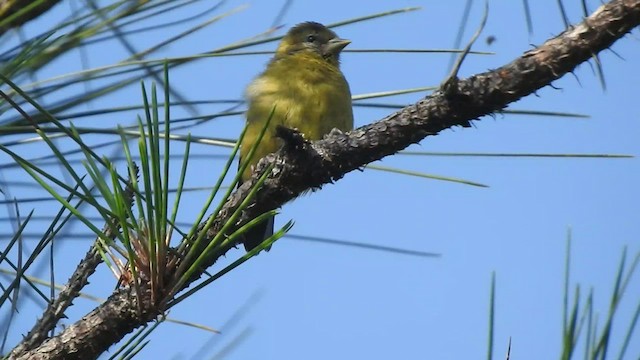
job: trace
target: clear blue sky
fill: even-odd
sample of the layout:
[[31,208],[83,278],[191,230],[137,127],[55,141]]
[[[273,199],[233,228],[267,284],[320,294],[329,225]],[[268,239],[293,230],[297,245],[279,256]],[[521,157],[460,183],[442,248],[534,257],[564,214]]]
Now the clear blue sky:
[[[583,296],[593,287],[600,323],[606,314],[615,273],[625,245],[633,256],[640,250],[640,171],[638,159],[501,158],[396,156],[384,159],[380,165],[466,179],[490,185],[482,188],[368,170],[350,174],[335,184],[286,205],[277,219],[280,224],[294,218],[293,233],[439,253],[441,258],[424,258],[286,239],[172,310],[170,317],[221,329],[222,336],[171,323],[162,324],[140,359],[190,358],[204,341],[214,339],[208,355],[220,350],[243,334],[242,343],[227,355],[227,359],[474,359],[486,357],[490,279],[494,270],[497,278],[495,356],[502,359],[511,336],[513,360],[548,359],[560,356],[564,261],[568,229],[572,228],[571,284],[580,283]],[[607,50],[601,56],[608,88],[604,92],[590,65],[582,65],[571,75],[512,105],[510,109],[566,112],[590,115],[589,119],[511,115],[481,118],[473,128],[446,130],[409,150],[436,152],[523,153],[599,153],[640,155],[638,93],[640,49],[635,32],[612,47],[620,57]],[[337,28],[336,33],[353,41],[348,49],[399,48],[452,49],[465,1],[387,1],[353,2],[329,0],[324,2],[295,1],[282,20],[285,29],[306,20],[330,23],[401,7],[422,6],[422,10]],[[528,35],[520,1],[491,1],[488,24],[474,50],[495,51],[493,56],[469,56],[459,74],[464,77],[502,65],[565,28],[554,0],[531,2],[534,34]],[[448,72],[449,54],[420,54],[344,53],[343,70],[355,94],[438,85]],[[240,99],[245,85],[264,68],[268,55],[207,58],[171,72],[172,86],[191,99]],[[242,11],[155,54],[151,58],[183,56],[209,51],[267,30],[277,13],[276,2],[255,1]],[[91,243],[73,240],[58,248],[58,282],[63,282]],[[198,136],[236,138],[243,124],[243,117],[230,117],[205,124],[192,130]],[[217,158],[192,161],[189,186],[212,186],[223,162]],[[640,298],[640,279],[636,275],[623,302],[614,335],[614,350]],[[116,41],[89,49],[89,67],[106,65],[128,57]],[[139,86],[132,86],[96,104],[95,108],[141,104]],[[42,73],[43,78],[79,69],[79,54],[72,53]],[[105,269],[94,278],[87,292],[106,297],[116,283]],[[205,193],[196,192],[185,196],[181,221],[188,221],[196,215]],[[176,27],[133,39],[138,51],[181,31]],[[381,119],[390,110],[355,107],[356,126]],[[482,6],[479,1],[473,7],[464,40],[470,38],[481,18]],[[25,331],[39,313],[32,304],[26,304],[18,323]],[[134,113],[100,118],[107,126],[136,121]],[[425,96],[424,92],[380,100],[385,103],[409,104]],[[572,22],[582,19],[579,1],[565,2]],[[199,145],[193,151],[199,154],[226,154],[228,149]],[[96,305],[80,299],[70,313],[71,319]],[[637,359],[640,347],[637,334],[626,358]],[[199,107],[201,115],[223,110],[228,105]],[[232,0],[222,7],[221,13],[246,3]],[[498,38],[490,47],[483,41],[489,34]],[[228,262],[243,254],[243,249],[229,254]],[[241,306],[257,295],[259,299],[247,309]],[[242,312],[240,320],[229,323],[236,310]],[[179,12],[163,20],[168,22],[188,13]],[[175,117],[187,116],[187,112],[175,107]],[[59,6],[52,18],[69,10]],[[36,33],[44,20],[31,25]],[[256,49],[274,49],[275,42]],[[87,233],[79,224],[73,232]],[[589,1],[592,10],[600,3]]]

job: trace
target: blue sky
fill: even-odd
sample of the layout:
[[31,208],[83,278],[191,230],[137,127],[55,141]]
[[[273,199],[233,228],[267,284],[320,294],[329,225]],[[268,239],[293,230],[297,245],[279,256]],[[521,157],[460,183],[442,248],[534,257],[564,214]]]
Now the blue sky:
[[[568,230],[572,231],[571,282],[580,284],[583,297],[592,288],[599,320],[605,318],[614,277],[625,245],[631,258],[640,251],[640,187],[638,159],[502,158],[397,155],[381,160],[380,165],[472,180],[490,186],[481,188],[369,170],[348,174],[344,179],[284,206],[277,223],[296,220],[291,233],[439,253],[441,258],[425,258],[287,239],[280,240],[269,253],[263,253],[173,309],[169,316],[222,330],[221,336],[171,323],[161,325],[140,358],[191,358],[204,341],[213,340],[209,355],[221,350],[240,336],[242,342],[226,355],[228,359],[422,358],[445,359],[478,358],[486,355],[490,282],[493,271],[496,275],[495,357],[503,358],[510,337],[513,359],[542,359],[560,356],[564,263]],[[582,64],[575,73],[514,104],[509,109],[567,112],[590,115],[588,119],[518,115],[499,115],[479,119],[472,128],[447,130],[410,148],[415,151],[477,153],[598,153],[640,155],[640,128],[637,95],[639,49],[636,31],[614,45],[616,54],[606,50],[601,57],[608,85],[604,92],[590,65]],[[285,29],[306,20],[330,23],[401,7],[420,6],[421,10],[336,28],[336,33],[353,41],[347,49],[452,49],[465,1],[396,1],[352,2],[330,0],[325,2],[295,1],[282,20]],[[461,78],[501,66],[565,28],[554,0],[532,2],[533,35],[527,33],[521,1],[492,1],[487,25],[475,49],[497,53],[490,56],[469,56],[460,72]],[[344,53],[341,66],[355,94],[438,85],[448,73],[449,54]],[[171,72],[171,85],[192,100],[240,99],[244,88],[263,68],[269,56],[207,58]],[[278,12],[273,2],[228,1],[220,13],[248,3],[245,9],[155,54],[153,58],[174,57],[206,52],[267,30]],[[90,236],[84,241],[71,240],[57,248],[58,281],[63,282],[89,246]],[[190,130],[197,136],[236,138],[244,124],[241,116],[222,118]],[[189,180],[191,186],[212,186],[223,163],[217,158],[192,161]],[[636,276],[623,300],[612,343],[617,344],[640,298],[640,280]],[[107,65],[128,56],[119,44],[112,42],[89,50],[89,67]],[[95,107],[141,104],[139,86],[131,86],[107,98]],[[43,78],[80,69],[78,53],[71,53],[43,72]],[[86,291],[106,298],[116,282],[104,268]],[[197,192],[186,194],[180,219],[187,222],[196,215],[205,194]],[[390,110],[355,107],[356,127],[381,119]],[[168,29],[133,39],[139,51],[181,31]],[[469,39],[480,21],[483,5],[474,3],[464,39]],[[39,312],[34,304],[26,304],[18,325],[27,329]],[[99,119],[107,126],[134,123],[135,113]],[[385,103],[410,104],[427,94],[417,93],[380,100]],[[227,154],[227,148],[194,145],[194,154]],[[96,305],[79,299],[70,314],[71,319]],[[574,23],[582,18],[579,1],[565,4]],[[636,359],[640,351],[637,334],[625,358]],[[201,115],[223,110],[227,105],[198,107]],[[227,257],[229,263],[244,252],[238,249]],[[188,116],[184,109],[174,108],[174,117]],[[40,30],[44,20],[31,24],[31,32]],[[271,42],[256,48],[270,51],[277,45]],[[490,34],[498,39],[490,46],[483,41]],[[183,11],[163,20],[170,21],[188,13]],[[237,310],[242,314],[238,321],[229,321]],[[52,18],[68,10],[59,6]],[[42,206],[37,209],[45,214],[53,211]],[[74,232],[88,233],[78,225]],[[600,3],[589,1],[592,10]]]

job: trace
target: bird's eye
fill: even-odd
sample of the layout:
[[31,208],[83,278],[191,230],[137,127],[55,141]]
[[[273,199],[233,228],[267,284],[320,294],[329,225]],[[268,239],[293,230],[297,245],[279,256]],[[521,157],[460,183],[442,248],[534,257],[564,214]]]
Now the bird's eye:
[[308,35],[306,39],[307,42],[311,43],[315,42],[317,38],[316,37],[315,35]]

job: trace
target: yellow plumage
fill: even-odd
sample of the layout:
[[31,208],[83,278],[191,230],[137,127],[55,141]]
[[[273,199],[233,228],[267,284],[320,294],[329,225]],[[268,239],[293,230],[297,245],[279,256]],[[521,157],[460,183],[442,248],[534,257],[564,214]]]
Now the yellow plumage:
[[[247,120],[247,130],[241,144],[240,154],[241,162],[246,157],[272,111],[274,113],[266,133],[256,150],[251,162],[253,166],[263,157],[278,150],[282,144],[274,133],[276,126],[281,125],[299,130],[308,140],[318,140],[335,128],[345,131],[353,129],[353,117],[350,88],[339,67],[339,53],[349,42],[341,39],[332,31],[317,23],[307,22],[292,28],[282,40],[275,55],[264,72],[255,79],[247,88],[246,95],[248,101]],[[273,218],[249,231],[244,240],[245,247],[248,251],[258,245],[273,233]],[[250,178],[252,169],[251,165],[242,175],[242,181]]]

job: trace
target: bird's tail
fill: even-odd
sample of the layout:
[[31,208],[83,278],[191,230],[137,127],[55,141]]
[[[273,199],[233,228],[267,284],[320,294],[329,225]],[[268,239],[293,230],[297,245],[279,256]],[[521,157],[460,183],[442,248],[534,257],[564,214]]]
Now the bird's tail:
[[[274,216],[271,216],[264,221],[254,226],[243,234],[244,236],[243,242],[245,249],[247,252],[252,250],[259,245],[268,238],[273,235],[274,231]],[[269,252],[270,247],[265,249]]]

